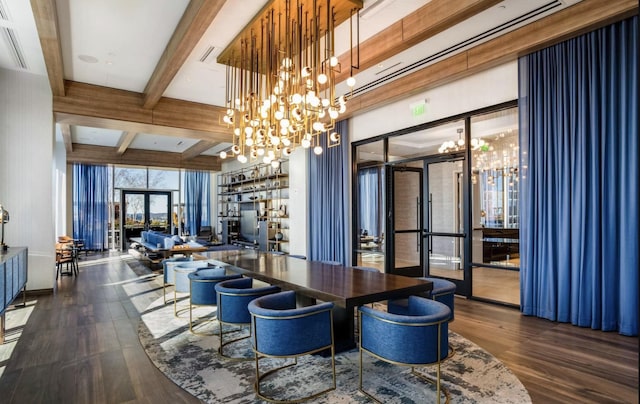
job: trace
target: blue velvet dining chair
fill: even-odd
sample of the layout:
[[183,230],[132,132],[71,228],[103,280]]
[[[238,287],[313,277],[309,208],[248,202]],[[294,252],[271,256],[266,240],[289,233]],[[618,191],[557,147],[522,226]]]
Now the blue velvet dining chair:
[[[192,333],[197,334],[194,330],[193,311],[194,306],[217,306],[217,296],[215,286],[219,283],[228,280],[242,278],[241,274],[233,274],[227,275],[225,267],[212,267],[210,268],[201,268],[195,271],[188,273],[189,285],[189,328]],[[178,282],[175,287],[178,288]]]
[[[167,302],[166,297],[166,287],[175,285],[175,275],[173,271],[174,267],[188,261],[192,261],[191,257],[172,257],[162,260],[163,272],[163,286],[164,304],[168,303]],[[206,265],[206,261],[201,261],[204,262],[205,267]]]
[[[448,322],[454,321],[454,307],[456,287],[455,283],[441,278],[422,277],[417,279],[430,281],[434,284],[432,290],[423,293],[418,296],[438,301],[447,305],[451,311],[451,317]],[[408,303],[406,298],[404,299],[399,299],[389,300],[387,304],[389,312],[397,314],[408,314]]]
[[[408,301],[408,313],[404,315],[380,311],[365,306],[359,307],[359,324],[360,334],[359,338],[360,364],[359,390],[377,402],[381,401],[363,388],[363,352],[369,354],[375,358],[391,364],[411,367],[412,374],[425,381],[435,384],[438,404],[440,401],[440,391],[444,392],[447,403],[450,395],[447,390],[442,388],[440,383],[441,377],[440,367],[441,361],[448,357],[448,320],[451,314],[449,307],[442,303],[416,296],[409,296]],[[437,364],[437,376],[435,382],[416,372],[414,368],[432,364]]]
[[241,327],[250,325],[251,321],[251,316],[248,310],[248,305],[252,300],[265,295],[280,292],[280,287],[269,285],[263,285],[255,287],[253,278],[241,278],[220,282],[215,285],[215,289],[217,294],[218,306],[217,316],[219,324],[219,329],[220,345],[218,351],[220,355],[228,359],[253,359],[253,357],[249,358],[237,358],[230,356],[224,354],[224,347],[235,342],[248,338],[250,335],[243,336],[229,341],[224,341],[223,325],[232,325]]
[[[254,387],[258,398],[269,401],[286,402],[298,402],[320,396],[336,388],[335,350],[333,334],[333,317],[332,312],[333,302],[326,302],[315,305],[297,308],[295,291],[286,291],[260,297],[250,302],[248,308],[251,315],[252,341],[255,354],[256,380]],[[332,386],[304,397],[281,399],[266,396],[261,390],[261,382],[266,376],[274,374],[287,367],[297,365],[297,357],[305,355],[309,355],[330,350],[332,370]],[[261,375],[259,363],[262,358],[293,358],[294,362],[271,370]],[[300,380],[299,383],[310,383],[316,380]]]

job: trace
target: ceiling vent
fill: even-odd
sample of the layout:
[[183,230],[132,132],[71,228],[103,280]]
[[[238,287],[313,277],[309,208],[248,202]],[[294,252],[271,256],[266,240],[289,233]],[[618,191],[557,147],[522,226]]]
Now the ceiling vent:
[[10,21],[8,20],[10,20],[8,12],[8,8],[6,5],[4,0],[0,0],[0,20]]
[[214,50],[216,49],[215,46],[209,46],[204,52],[200,58],[199,59],[200,62],[208,64],[212,64],[216,62],[216,58]]
[[22,69],[27,70],[28,68],[26,61],[17,37],[15,32],[12,28],[0,27],[1,36],[2,36],[13,59],[16,67]]

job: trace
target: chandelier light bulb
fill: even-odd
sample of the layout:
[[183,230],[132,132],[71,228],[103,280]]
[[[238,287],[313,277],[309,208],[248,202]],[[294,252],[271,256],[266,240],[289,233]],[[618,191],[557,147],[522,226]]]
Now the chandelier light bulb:
[[264,148],[258,148],[256,151],[258,156],[262,156],[266,153],[265,152]]
[[318,118],[321,119],[323,119],[324,118],[326,114],[325,110],[321,110],[318,114]]
[[250,154],[253,159],[257,158],[257,150],[252,150]]
[[330,135],[330,140],[335,143],[336,142],[340,141],[340,135],[338,133],[334,132],[333,131]]
[[286,136],[288,134],[289,130],[289,129],[293,129],[291,127],[287,128],[285,127],[281,127],[280,129],[280,133],[282,136]]
[[303,139],[301,142],[302,147],[306,149],[307,148],[309,148],[311,144],[310,140],[306,139]]
[[310,67],[306,66],[301,69],[301,77],[306,78],[310,76],[312,72]]
[[324,132],[326,130],[323,122],[318,122],[318,121],[313,123],[312,128],[316,131],[320,132]]
[[270,162],[272,163],[271,164],[272,168],[276,169],[277,168],[280,166],[280,161],[278,160],[274,160]]
[[226,114],[223,118],[223,122],[227,124],[231,124],[231,121],[229,116],[227,115]]
[[241,130],[240,132],[240,128],[234,128],[234,135],[236,136],[240,136]]
[[250,126],[246,126],[244,130],[245,135],[247,136],[251,136],[253,133],[253,128]]
[[339,112],[334,108],[330,108],[329,111],[329,115],[331,118],[332,119],[337,119],[339,115]]
[[276,145],[280,144],[281,140],[280,137],[276,136],[274,136],[270,138],[270,141],[272,145]]
[[302,96],[298,93],[294,93],[292,96],[292,103],[296,104],[300,104],[302,101]]
[[322,100],[322,104],[325,108],[329,106],[330,104],[330,100],[326,98],[323,98]]
[[353,77],[349,77],[346,81],[347,86],[350,87],[354,87],[356,83],[356,79]]
[[243,164],[247,162],[247,157],[245,155],[241,154],[239,154],[237,158],[237,159],[240,163],[244,163]]
[[274,118],[277,120],[279,120],[283,119],[284,115],[283,111],[277,110],[274,114]]
[[281,140],[283,145],[286,146],[290,146],[291,144],[291,142],[289,138],[285,137],[284,136]]
[[288,128],[290,124],[290,121],[288,119],[284,118],[280,120],[280,126],[283,128]]
[[318,75],[317,80],[319,84],[324,84],[326,83],[328,79],[326,75],[327,74],[322,73]]
[[322,154],[323,150],[321,146],[315,146],[313,150],[316,155],[318,155]]
[[250,147],[253,146],[254,142],[253,138],[249,137],[248,136],[245,140],[245,144]]
[[346,105],[344,104],[340,104],[340,107],[338,111],[340,115],[341,114],[342,114],[346,112]]
[[226,151],[221,151],[219,157],[222,159],[226,159],[227,157],[227,155]]
[[332,67],[336,67],[338,65],[339,61],[337,57],[335,56],[331,56],[330,59],[330,66]]
[[465,140],[461,138],[460,140],[459,138],[457,142],[458,146],[462,146],[460,147],[464,146],[465,142]]
[[283,155],[288,156],[290,156],[292,152],[291,148],[289,147],[285,147],[282,151]]
[[272,160],[268,155],[265,155],[263,158],[263,163],[266,164],[270,164]]
[[240,153],[240,147],[238,145],[234,145],[232,148],[232,152],[237,155],[238,154]]

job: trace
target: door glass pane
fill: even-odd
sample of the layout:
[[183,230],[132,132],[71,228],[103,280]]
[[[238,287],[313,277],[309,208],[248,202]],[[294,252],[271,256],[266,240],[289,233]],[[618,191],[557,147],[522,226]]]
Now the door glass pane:
[[164,194],[149,194],[149,209],[150,229],[168,233],[170,232],[169,211],[169,196]]
[[395,230],[421,230],[420,211],[421,172],[415,171],[394,171],[394,216]]
[[440,149],[445,142],[457,143],[460,138],[464,138],[459,130],[464,128],[464,119],[443,124],[435,127],[420,131],[412,132],[404,135],[389,137],[389,161],[397,161],[406,159],[436,155],[442,152]]
[[463,279],[464,250],[463,246],[464,238],[460,237],[432,236],[428,239],[430,243],[429,248],[429,275],[433,276],[457,279]]
[[462,161],[445,161],[447,162],[433,163],[428,165],[429,203],[430,208],[429,212],[430,232],[452,233],[459,233],[463,232],[462,208],[463,196],[462,192],[463,176],[462,178],[463,166]]
[[471,170],[473,240],[472,241],[473,283],[472,288],[474,296],[516,305],[519,304],[519,222],[518,199],[519,163],[518,123],[517,107],[476,116],[471,118],[472,151]]
[[357,188],[355,205],[356,225],[354,232],[357,238],[354,243],[354,265],[362,266],[375,267],[381,272],[385,272],[385,227],[386,219],[385,196],[385,184],[384,147],[383,140],[360,145],[356,147],[355,157],[357,168],[356,180]]
[[395,268],[404,268],[418,266],[421,264],[420,259],[420,247],[421,233],[417,232],[410,233],[395,233]]

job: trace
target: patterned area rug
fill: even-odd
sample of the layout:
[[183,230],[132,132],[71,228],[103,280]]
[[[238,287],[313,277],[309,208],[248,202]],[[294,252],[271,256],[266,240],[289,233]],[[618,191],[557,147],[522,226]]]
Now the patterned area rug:
[[[219,344],[217,321],[202,322],[197,328],[198,332],[211,335],[195,335],[189,332],[188,310],[183,310],[179,319],[173,316],[173,304],[164,305],[161,297],[146,309],[139,326],[139,338],[146,352],[155,365],[173,381],[187,391],[206,403],[259,403],[254,393],[255,368],[254,361],[230,361],[222,358],[217,352]],[[455,333],[450,332],[449,340],[456,353],[442,363],[442,385],[449,390],[452,403],[530,403],[531,399],[523,385],[502,363],[477,345]],[[393,366],[365,355],[365,390],[374,393],[386,403],[420,403],[435,402],[435,387],[422,382],[405,367]],[[263,393],[282,399],[291,398],[323,390],[331,385],[331,359],[313,355],[300,358],[297,365],[264,380],[261,384]],[[370,403],[370,399],[358,391],[359,358],[358,349],[336,354],[337,389],[312,401],[316,403]],[[225,348],[225,354],[236,356],[253,357],[247,338]],[[225,341],[241,334],[248,334],[248,330],[236,331],[225,326]],[[193,313],[197,316],[215,315],[215,308],[200,307]],[[435,380],[436,366],[416,369],[420,373]],[[282,364],[270,359],[261,363],[261,369]],[[188,300],[184,298],[178,302],[178,309],[188,307]]]

